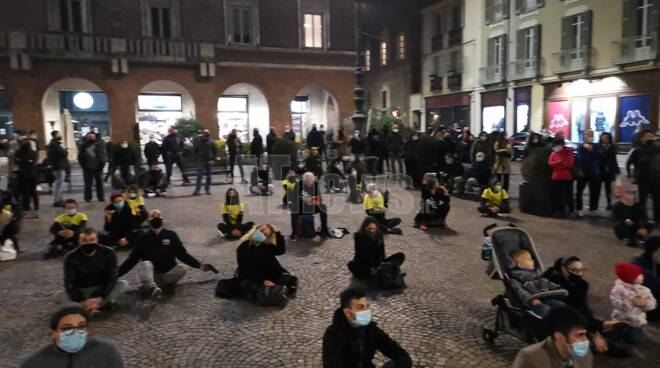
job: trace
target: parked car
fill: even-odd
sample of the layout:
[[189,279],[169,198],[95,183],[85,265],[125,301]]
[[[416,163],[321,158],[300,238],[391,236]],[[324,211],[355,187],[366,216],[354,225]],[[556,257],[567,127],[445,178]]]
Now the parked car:
[[[525,157],[527,148],[527,142],[530,132],[528,131],[524,131],[513,134],[510,138],[510,141],[513,148],[512,160],[515,161],[518,159],[522,160]],[[565,146],[571,150],[574,154],[577,154],[578,147],[580,143],[567,140],[565,140]],[[548,144],[551,144],[553,137],[547,136]]]

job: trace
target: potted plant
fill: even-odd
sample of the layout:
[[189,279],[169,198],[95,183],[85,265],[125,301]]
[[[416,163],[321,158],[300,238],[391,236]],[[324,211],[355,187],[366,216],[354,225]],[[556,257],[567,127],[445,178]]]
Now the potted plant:
[[519,187],[519,205],[521,212],[542,216],[551,216],[553,213],[553,208],[551,196],[551,177],[552,171],[548,163],[551,150],[540,134],[532,133],[528,138],[527,146],[528,152],[522,162],[521,173],[524,180]]

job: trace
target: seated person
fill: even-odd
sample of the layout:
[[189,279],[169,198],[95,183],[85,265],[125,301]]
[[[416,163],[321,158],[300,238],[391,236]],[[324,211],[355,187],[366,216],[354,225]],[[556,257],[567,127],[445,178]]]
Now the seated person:
[[354,242],[355,254],[353,259],[348,263],[348,267],[352,274],[358,279],[374,277],[377,275],[378,269],[383,262],[393,262],[400,266],[405,262],[405,254],[398,252],[386,258],[383,232],[380,229],[379,221],[376,218],[369,216],[363,222],[360,228],[354,235]]
[[401,218],[395,218],[387,219],[385,215],[387,204],[383,194],[378,189],[375,183],[371,183],[367,185],[367,191],[364,196],[363,202],[363,206],[367,215],[375,218],[380,229],[384,232],[395,234],[402,234],[401,229],[396,228],[401,222]]
[[509,197],[507,191],[503,189],[501,183],[496,179],[491,181],[490,186],[483,191],[481,195],[481,204],[477,211],[488,217],[504,216],[510,213],[511,209],[509,203]]
[[111,248],[98,244],[98,239],[96,231],[90,228],[86,228],[80,231],[79,240],[79,247],[68,253],[65,258],[64,265],[64,274],[65,292],[60,293],[56,299],[61,303],[77,302],[91,315],[97,313],[104,307],[111,308],[116,299],[128,289],[128,282],[117,279],[117,257],[115,251]]
[[282,181],[283,191],[283,206],[286,207],[288,206],[288,196],[291,191],[295,188],[297,181],[297,176],[294,169],[289,169],[284,180]]
[[440,167],[438,171],[438,179],[442,182],[444,186],[448,188],[450,194],[454,193],[455,189],[458,193],[457,187],[459,190],[462,185],[465,172],[465,170],[462,163],[458,161],[453,153],[446,153],[444,157],[444,162],[440,164]]
[[[638,265],[644,270],[644,281],[643,285],[649,288],[656,299],[656,300],[660,298],[660,236],[649,236],[645,241],[643,254],[636,258],[631,262]],[[647,318],[652,321],[660,321],[660,307],[647,312]]]
[[142,186],[144,192],[148,198],[157,197],[163,197],[167,195],[167,188],[168,184],[166,175],[162,171],[159,165],[156,163],[150,166],[150,170],[144,173],[142,179]]
[[221,214],[224,221],[217,225],[218,231],[219,234],[229,240],[233,239],[237,239],[243,236],[247,232],[253,228],[254,223],[252,222],[243,223],[244,205],[240,201],[239,195],[236,189],[232,188],[229,188],[226,193],[225,203],[221,207]]
[[[383,368],[412,368],[412,361],[408,353],[395,341],[388,336],[372,319],[372,313],[369,307],[369,302],[366,295],[363,291],[355,289],[349,289],[341,293],[340,300],[340,306],[334,313],[332,325],[326,329],[323,339],[322,357],[324,368],[332,368],[375,367],[373,361],[376,351],[381,353],[390,360]],[[355,347],[363,347],[359,349]]]
[[269,175],[268,170],[263,168],[261,164],[257,164],[251,174],[250,192],[256,195],[267,196],[272,195],[273,191],[273,187],[270,183]]
[[104,233],[99,237],[99,241],[104,245],[121,249],[127,248],[132,246],[138,231],[135,218],[132,214],[131,208],[127,205],[123,195],[118,192],[114,192],[110,197],[110,204],[105,208],[104,227]]
[[129,256],[121,265],[118,270],[118,277],[122,277],[140,262],[138,274],[141,283],[141,287],[145,294],[157,300],[162,297],[162,288],[176,286],[176,283],[186,274],[186,268],[177,263],[177,259],[191,267],[199,269],[205,272],[215,268],[209,264],[200,262],[188,253],[176,232],[163,228],[163,219],[159,210],[152,210],[149,217],[150,229],[141,236]]
[[5,251],[12,253],[8,254],[0,255],[1,260],[14,260],[18,254],[29,252],[29,249],[21,248],[18,241],[17,236],[20,230],[20,223],[19,219],[12,211],[12,206],[6,203],[3,207],[0,202],[1,209],[0,210],[0,252],[4,252],[3,248],[9,248]]
[[449,228],[446,218],[450,210],[450,198],[447,189],[439,184],[438,180],[431,176],[426,175],[423,180],[423,184],[421,192],[422,199],[421,200],[420,210],[415,218],[415,226],[425,231],[430,225],[437,224],[443,228]]
[[289,273],[277,260],[277,256],[283,255],[286,251],[285,239],[282,235],[274,226],[268,224],[260,226],[255,226],[241,238],[241,243],[237,249],[238,277],[241,282],[241,289],[244,296],[250,300],[254,300],[258,289],[278,285],[284,286],[288,295],[294,295],[297,291],[297,278]]
[[326,175],[324,177],[325,181],[326,189],[328,193],[339,193],[344,191],[345,184],[346,178],[341,168],[342,166],[342,160],[338,158],[333,161],[328,168]]
[[643,326],[647,324],[647,319],[646,312],[655,310],[657,306],[657,302],[649,288],[643,286],[644,278],[643,270],[640,266],[630,263],[624,263],[620,262],[615,265],[615,272],[618,278],[610,292],[610,299],[613,309],[611,317],[612,319],[628,323],[632,327],[633,343],[638,344],[643,340],[644,336]]
[[50,318],[50,338],[52,342],[48,345],[32,352],[21,361],[19,368],[65,367],[76,368],[85,367],[108,368],[123,368],[124,366],[121,355],[117,346],[113,341],[104,338],[93,336],[88,336],[90,332],[89,323],[90,316],[86,309],[77,304],[70,304],[60,307]]
[[319,147],[311,147],[310,151],[310,155],[305,159],[305,165],[304,170],[307,172],[312,172],[319,179],[323,174],[322,162],[319,150]]
[[566,305],[557,299],[549,298],[542,300],[533,297],[537,294],[560,289],[559,285],[552,282],[543,277],[540,271],[536,269],[534,260],[530,252],[522,249],[511,252],[510,256],[515,265],[511,271],[511,284],[520,301],[526,306],[531,307],[533,312],[542,318],[546,317],[551,309]]
[[459,180],[455,180],[457,196],[463,196],[467,193],[472,193],[476,189],[481,193],[481,189],[487,187],[492,176],[492,172],[491,168],[486,160],[485,161],[486,155],[484,152],[478,152],[475,156],[475,161],[465,174],[463,178]]
[[78,246],[78,239],[80,230],[86,227],[88,219],[87,215],[77,210],[77,202],[73,199],[68,199],[65,201],[64,212],[57,216],[50,228],[50,232],[56,237],[49,244],[48,250],[44,255],[45,260],[62,255]]
[[314,176],[310,171],[303,174],[302,180],[298,182],[294,191],[297,198],[291,200],[291,223],[292,233],[290,237],[293,241],[297,238],[298,224],[299,217],[302,215],[311,215],[319,213],[321,221],[321,231],[319,235],[325,238],[330,237],[327,220],[327,209],[325,204],[323,203],[321,193],[319,189],[319,185]]
[[144,198],[136,185],[128,185],[124,194],[124,197],[128,206],[131,210],[131,214],[134,218],[136,228],[140,228],[145,221],[148,217],[148,212],[145,207],[145,203]]
[[646,213],[640,203],[636,202],[636,196],[633,191],[632,193],[626,193],[622,196],[620,201],[614,204],[612,211],[615,223],[614,228],[614,232],[618,239],[625,245],[633,246],[642,245],[644,238],[648,236],[653,229],[653,223],[649,222]]

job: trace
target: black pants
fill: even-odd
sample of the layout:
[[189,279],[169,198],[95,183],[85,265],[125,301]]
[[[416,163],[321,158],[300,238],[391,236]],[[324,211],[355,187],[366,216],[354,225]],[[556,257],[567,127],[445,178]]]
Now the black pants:
[[[45,257],[48,258],[57,257],[55,256],[63,255],[69,251],[75,249],[78,245],[78,237],[66,238],[56,235],[54,240],[49,243],[48,249]],[[62,249],[58,249],[59,246]]]
[[123,181],[125,186],[129,185],[132,178],[131,175],[130,171],[131,165],[121,165],[120,167],[119,165],[120,176]]
[[[487,205],[482,205],[477,209],[480,213],[488,215],[489,217],[493,217],[497,216],[497,213],[493,212]],[[509,214],[511,211],[510,205],[506,202],[504,202],[498,207],[500,208],[498,213],[505,214]]]
[[574,212],[573,189],[573,180],[552,180],[551,182],[552,194],[551,192],[552,202],[555,206],[554,210],[555,214],[563,215],[567,215]]
[[84,197],[85,201],[90,201],[92,198],[92,185],[95,180],[97,199],[100,201],[104,201],[104,193],[102,177],[102,169],[97,169],[93,170],[89,169],[83,169],[84,185]]
[[510,180],[510,174],[506,173],[508,174],[496,174],[496,176],[498,180],[502,184],[502,188],[507,191],[509,190]]
[[[315,206],[312,212],[308,211],[304,211],[302,214],[306,215],[310,214],[314,214],[318,213],[320,215],[321,225],[321,232],[328,232],[327,215],[327,209],[325,204],[320,204]],[[297,234],[297,229],[298,219],[301,214],[295,211],[291,213],[291,222],[292,234]]]
[[644,182],[639,182],[639,200],[641,204],[645,211],[647,211],[647,198],[650,196],[653,203],[653,214],[656,224],[660,223],[660,183]]
[[39,198],[36,189],[36,178],[34,174],[30,173],[18,172],[18,190],[20,194],[22,207],[23,211],[30,211],[30,205],[31,200],[33,202],[35,212],[39,210]]
[[367,210],[366,215],[374,217],[378,221],[377,225],[381,231],[386,232],[398,226],[401,222],[401,218],[395,218],[387,219],[384,212],[375,212]]
[[231,233],[233,230],[238,229],[242,235],[251,230],[255,223],[250,222],[239,224],[227,224],[223,222],[217,225],[218,230],[225,234],[225,239],[236,239]]
[[408,176],[412,179],[412,186],[415,188],[419,188],[420,184],[420,178],[418,174],[417,161],[412,159],[405,159],[404,161],[406,168],[406,172]]
[[449,212],[450,208],[449,203],[444,203],[434,209],[427,209],[425,204],[422,202],[422,207],[420,211],[416,216],[414,220],[416,225],[419,225],[423,223],[428,224],[439,222],[444,222]]
[[233,179],[234,175],[234,165],[238,166],[240,175],[241,175],[241,179],[244,179],[244,174],[243,165],[241,159],[237,153],[231,154],[230,152],[229,160],[230,170],[230,174]]
[[183,169],[181,158],[179,154],[175,152],[167,152],[163,157],[165,162],[166,170],[166,174],[168,183],[171,182],[171,178],[173,171],[173,166],[175,163],[181,172],[184,182],[188,182],[188,178],[186,174],[184,174]]
[[611,206],[612,198],[612,181],[608,179],[604,179],[606,180],[601,180],[603,185],[606,198],[606,203],[609,208]]
[[583,209],[583,192],[588,184],[589,190],[589,210],[594,211],[598,209],[598,205],[600,194],[600,186],[601,182],[599,177],[590,176],[577,180],[576,203],[576,207],[579,212]]
[[653,224],[649,223],[639,224],[626,225],[623,220],[618,220],[615,224],[614,230],[615,234],[619,240],[627,239],[634,240],[642,240],[640,236],[638,235],[638,231],[643,228],[647,230],[649,234],[653,229]]
[[[357,278],[367,278],[375,276],[376,271],[379,266],[374,266],[362,263],[354,259],[348,262],[348,267],[351,273]],[[391,255],[383,260],[383,262],[394,262],[400,266],[404,263],[405,259],[405,255],[400,252]]]

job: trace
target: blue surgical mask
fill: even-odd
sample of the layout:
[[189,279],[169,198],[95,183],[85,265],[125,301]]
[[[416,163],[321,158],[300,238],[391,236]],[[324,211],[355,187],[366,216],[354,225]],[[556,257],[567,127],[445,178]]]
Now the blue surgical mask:
[[255,232],[253,238],[257,243],[262,243],[266,240],[266,236],[259,230]]
[[115,207],[120,210],[124,208],[125,203],[123,201],[121,202],[115,203]]
[[589,340],[585,340],[585,341],[576,342],[571,345],[571,355],[576,358],[581,358],[587,355],[588,351],[589,353],[590,345]]
[[61,333],[57,342],[57,346],[62,350],[68,353],[76,353],[80,351],[85,346],[87,338],[87,332],[76,329],[74,329],[67,332]]
[[67,213],[69,216],[75,216],[77,212],[77,210],[75,209],[71,209],[73,210],[68,210]]
[[364,327],[370,324],[372,318],[372,314],[371,310],[367,309],[367,310],[356,312],[354,315],[354,319],[353,323],[358,327]]

